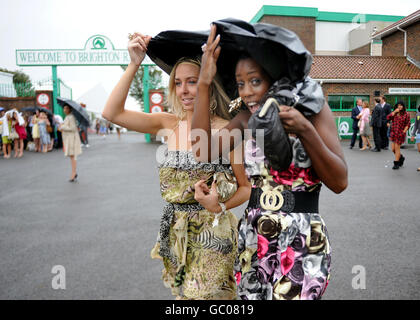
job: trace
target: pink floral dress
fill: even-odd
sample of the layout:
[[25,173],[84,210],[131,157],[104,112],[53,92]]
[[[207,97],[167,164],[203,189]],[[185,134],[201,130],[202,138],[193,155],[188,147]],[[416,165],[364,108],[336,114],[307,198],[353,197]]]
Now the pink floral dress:
[[252,183],[252,190],[249,204],[239,224],[238,256],[235,263],[235,268],[238,291],[238,297],[242,299],[259,300],[320,299],[328,284],[330,273],[331,249],[325,224],[318,212],[318,200],[321,183],[311,166],[311,161],[304,149],[299,139],[290,137],[293,148],[293,160],[288,170],[278,172],[269,167],[263,153],[256,145],[254,140],[247,140],[245,147],[245,165],[248,176]]

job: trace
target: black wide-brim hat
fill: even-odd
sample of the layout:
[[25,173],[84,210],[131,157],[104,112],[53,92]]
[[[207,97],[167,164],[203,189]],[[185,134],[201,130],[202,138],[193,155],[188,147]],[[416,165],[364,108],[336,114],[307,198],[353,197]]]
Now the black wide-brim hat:
[[[302,82],[309,73],[312,62],[312,56],[295,33],[287,29],[274,25],[262,23],[251,24],[241,20],[229,18],[213,22],[217,28],[217,32],[221,37],[220,43],[221,51],[217,64],[217,71],[222,81],[223,87],[231,99],[237,98],[235,75],[236,62],[245,52],[260,64],[274,81],[286,77],[292,83]],[[152,38],[149,44],[147,54],[156,65],[169,74],[177,61],[182,57],[201,58],[202,52],[201,46],[206,43],[210,31],[191,31],[174,30],[162,32]]]

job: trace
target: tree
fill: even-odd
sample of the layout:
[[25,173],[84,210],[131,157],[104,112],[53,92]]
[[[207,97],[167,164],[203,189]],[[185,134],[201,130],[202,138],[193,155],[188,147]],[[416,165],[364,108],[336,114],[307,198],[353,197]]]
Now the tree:
[[[140,66],[131,84],[129,91],[129,95],[135,99],[140,105],[142,110],[144,109],[143,100],[143,86],[144,66]],[[150,65],[149,70],[149,89],[163,89],[162,82],[162,71],[155,67]],[[127,66],[121,66],[122,70],[127,70]]]
[[29,76],[26,74],[20,71],[16,71],[12,74],[14,74],[13,78],[13,82],[16,84],[17,83],[24,83],[29,85],[32,86],[32,84]]

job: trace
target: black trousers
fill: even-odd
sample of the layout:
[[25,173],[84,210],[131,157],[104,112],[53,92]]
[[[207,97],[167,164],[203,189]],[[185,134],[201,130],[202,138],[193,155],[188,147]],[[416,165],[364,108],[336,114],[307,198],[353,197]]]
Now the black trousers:
[[389,145],[389,139],[387,135],[388,129],[387,125],[385,124],[380,127],[381,145],[381,147],[382,149],[388,147]]
[[381,131],[381,127],[373,126],[373,137],[376,149],[381,150],[382,146]]
[[[351,139],[351,143],[350,146],[354,147],[357,137],[358,131],[359,133],[359,129],[358,126],[355,130],[353,127],[353,134]],[[363,143],[362,138],[359,134],[359,148],[362,148],[363,147]]]

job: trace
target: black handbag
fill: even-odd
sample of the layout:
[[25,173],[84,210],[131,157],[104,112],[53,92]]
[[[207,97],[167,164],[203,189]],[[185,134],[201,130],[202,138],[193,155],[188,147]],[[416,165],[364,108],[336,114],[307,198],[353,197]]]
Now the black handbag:
[[[256,140],[257,145],[261,148],[264,147],[264,154],[270,165],[274,170],[280,171],[288,169],[293,157],[293,150],[287,134],[284,129],[278,114],[280,105],[292,106],[299,110],[305,116],[309,116],[318,113],[323,108],[325,101],[321,88],[318,83],[309,77],[306,77],[304,81],[293,84],[286,77],[274,82],[263,99],[266,99],[262,105],[250,118],[248,122],[248,128],[252,130],[252,135]],[[263,144],[261,138],[257,138],[257,129],[264,129],[263,139]]]
[[[252,137],[256,140],[257,146],[264,150],[264,154],[270,165],[274,170],[281,171],[288,169],[292,160],[293,152],[289,138],[284,129],[278,114],[279,112],[279,105],[276,99],[271,97],[266,100],[263,106],[258,109],[249,119],[248,126],[252,131]],[[261,136],[257,130],[264,130]]]

